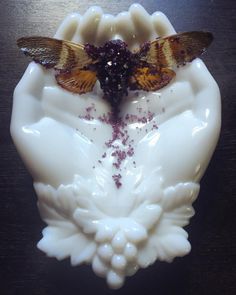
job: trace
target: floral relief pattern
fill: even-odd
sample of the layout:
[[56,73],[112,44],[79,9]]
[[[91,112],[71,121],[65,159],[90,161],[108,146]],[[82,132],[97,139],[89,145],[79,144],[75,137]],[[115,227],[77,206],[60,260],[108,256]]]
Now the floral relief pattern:
[[[60,260],[70,256],[72,266],[84,263],[91,263],[94,271],[99,276],[106,277],[108,285],[112,288],[118,288],[123,285],[125,277],[133,274],[140,268],[144,268],[158,260],[171,262],[177,256],[183,256],[189,252],[191,248],[186,231],[182,227],[186,226],[190,218],[194,213],[192,203],[198,195],[199,185],[193,182],[179,183],[173,186],[162,189],[162,183],[161,178],[157,181],[158,172],[154,172],[134,185],[127,199],[128,204],[119,206],[119,197],[104,192],[104,188],[97,182],[76,176],[73,183],[69,185],[61,185],[56,189],[51,186],[40,183],[35,183],[35,188],[39,198],[39,207],[42,218],[48,225],[43,231],[43,238],[38,242],[38,247],[45,252],[48,256],[55,257]],[[156,182],[156,190],[148,191],[154,181]],[[111,186],[115,184],[110,182]]]

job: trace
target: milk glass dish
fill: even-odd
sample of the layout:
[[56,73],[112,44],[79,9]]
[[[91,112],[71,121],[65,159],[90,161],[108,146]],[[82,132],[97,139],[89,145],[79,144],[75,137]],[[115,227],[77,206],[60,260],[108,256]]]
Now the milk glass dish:
[[[47,224],[42,233],[42,237],[37,246],[50,257],[54,257],[60,260],[69,257],[73,266],[90,262],[94,271],[99,276],[106,278],[108,285],[114,289],[122,287],[126,276],[133,275],[138,269],[147,267],[157,260],[171,262],[174,258],[188,254],[191,248],[187,233],[183,228],[194,214],[192,204],[199,194],[199,182],[205,171],[217,143],[221,122],[220,92],[216,83],[204,64],[199,58],[192,62],[176,70],[176,77],[165,87],[155,92],[131,91],[123,100],[120,114],[125,124],[118,128],[124,134],[112,141],[114,128],[107,119],[110,112],[110,105],[104,99],[98,81],[92,92],[81,95],[70,93],[57,85],[53,72],[31,61],[15,90],[11,126],[11,133],[17,149],[34,180],[34,185],[38,198],[38,206],[42,218]],[[100,7],[90,7],[84,15],[76,13],[69,15],[60,26],[54,38],[70,40],[76,43],[90,43],[98,46],[111,39],[122,39],[127,43],[130,50],[136,50],[143,42],[176,33],[165,14],[159,12],[149,15],[141,5],[133,4],[127,12],[122,12],[116,16],[104,14]],[[125,156],[120,158],[116,147]]]

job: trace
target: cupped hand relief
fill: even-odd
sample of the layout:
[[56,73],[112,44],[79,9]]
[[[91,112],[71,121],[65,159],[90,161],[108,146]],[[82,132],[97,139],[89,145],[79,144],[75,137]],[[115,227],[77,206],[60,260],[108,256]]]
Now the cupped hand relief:
[[209,32],[189,32],[176,34],[166,16],[160,12],[149,15],[141,5],[133,4],[130,9],[115,16],[104,14],[100,7],[91,7],[84,15],[70,14],[60,26],[54,38],[42,37],[22,37],[17,42],[22,51],[33,59],[15,90],[11,126],[11,133],[16,147],[33,177],[41,217],[48,224],[37,246],[49,256],[60,260],[70,256],[72,266],[90,262],[95,273],[106,278],[111,289],[123,286],[125,276],[129,276],[158,260],[170,262],[176,257],[186,255],[191,249],[187,232],[183,228],[194,214],[192,204],[199,192],[199,182],[209,162],[217,142],[221,123],[220,94],[216,83],[199,57],[210,44],[213,38]]

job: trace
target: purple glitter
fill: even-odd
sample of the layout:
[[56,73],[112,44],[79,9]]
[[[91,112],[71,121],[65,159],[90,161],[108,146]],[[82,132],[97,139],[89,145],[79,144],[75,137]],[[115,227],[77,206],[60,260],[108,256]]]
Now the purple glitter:
[[114,181],[117,188],[119,189],[122,185],[121,181],[120,181],[122,177],[121,174],[114,174],[112,177]]
[[[129,80],[136,66],[140,65],[140,58],[146,54],[150,47],[150,43],[148,42],[143,44],[138,53],[133,53],[128,50],[126,43],[120,40],[110,40],[101,47],[96,47],[89,44],[85,45],[85,50],[95,62],[95,64],[91,65],[91,70],[95,70],[102,90],[104,94],[104,98],[109,102],[112,108],[111,113],[104,114],[98,118],[102,123],[111,125],[112,129],[112,136],[105,144],[107,148],[111,148],[114,150],[111,155],[114,157],[113,166],[120,171],[122,163],[126,158],[134,155],[133,141],[128,134],[127,125],[131,123],[140,123],[145,124],[149,122],[153,119],[153,113],[150,112],[146,113],[145,111],[143,116],[139,116],[132,114],[127,114],[122,120],[119,116],[120,111],[119,107],[123,96],[128,94],[128,87],[135,91],[135,85],[130,88]],[[122,185],[121,180],[121,174],[114,174],[112,177],[118,189]],[[93,119],[90,112],[94,109],[89,106],[86,111],[85,119],[89,120]],[[118,139],[122,144],[124,148],[121,147],[114,142]],[[143,113],[141,106],[138,110],[139,114]],[[104,153],[100,158],[104,158],[108,155]],[[97,162],[101,163],[101,159]]]
[[[123,161],[128,157],[132,157],[136,151],[133,146],[134,140],[129,138],[131,137],[128,134],[128,130],[125,128],[129,125],[127,124],[136,122],[145,124],[149,122],[154,118],[154,114],[149,111],[147,112],[143,112],[147,114],[143,116],[139,116],[132,114],[126,114],[123,120],[120,118],[115,121],[114,122],[112,113],[104,114],[98,118],[103,123],[111,125],[112,129],[112,138],[108,140],[105,144],[107,148],[111,148],[114,150],[111,155],[114,158],[113,165],[116,169],[120,170]],[[116,140],[120,140],[124,148],[124,149],[115,143]],[[154,120],[151,131],[158,128]],[[100,157],[104,158],[108,155],[105,153]],[[119,188],[121,184],[121,180],[119,179],[120,184],[116,187]],[[114,181],[118,179],[113,177]],[[149,129],[145,129],[147,134],[148,130]],[[141,108],[140,111],[141,113]]]

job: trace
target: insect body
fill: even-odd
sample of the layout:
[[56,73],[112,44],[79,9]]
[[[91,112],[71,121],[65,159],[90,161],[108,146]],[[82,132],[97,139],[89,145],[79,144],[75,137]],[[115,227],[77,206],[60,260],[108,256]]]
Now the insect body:
[[54,68],[57,82],[60,86],[69,91],[80,94],[92,91],[97,80],[99,80],[101,88],[104,93],[104,98],[108,100],[114,110],[118,110],[119,105],[124,95],[128,94],[128,89],[135,90],[155,91],[163,87],[169,83],[175,75],[174,68],[191,61],[203,53],[213,40],[212,34],[208,32],[200,32],[194,31],[174,35],[163,38],[159,38],[151,42],[144,43],[137,52],[132,52],[127,48],[127,44],[120,40],[112,40],[99,47],[90,44],[82,45],[63,40],[43,37],[25,37],[18,39],[17,44],[22,51],[36,62],[47,68]]

